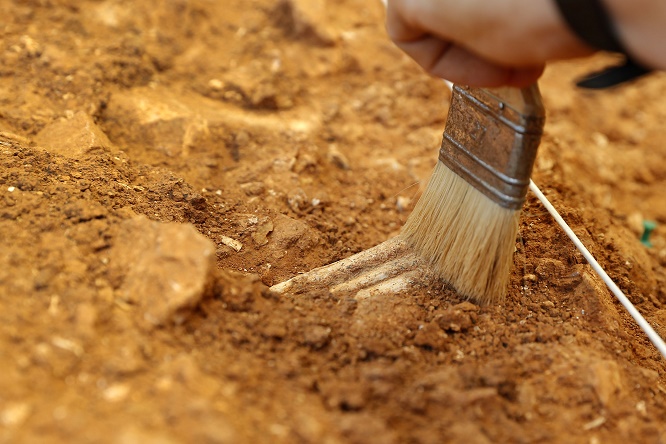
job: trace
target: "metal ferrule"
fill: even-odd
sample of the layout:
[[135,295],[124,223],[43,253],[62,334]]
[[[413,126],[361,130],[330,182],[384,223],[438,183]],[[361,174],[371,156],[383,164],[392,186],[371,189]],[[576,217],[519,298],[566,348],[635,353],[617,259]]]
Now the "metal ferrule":
[[498,204],[509,209],[520,209],[524,202],[545,121],[545,113],[538,88],[536,84],[524,89],[511,88],[487,89],[472,88],[453,85],[451,104],[438,160]]

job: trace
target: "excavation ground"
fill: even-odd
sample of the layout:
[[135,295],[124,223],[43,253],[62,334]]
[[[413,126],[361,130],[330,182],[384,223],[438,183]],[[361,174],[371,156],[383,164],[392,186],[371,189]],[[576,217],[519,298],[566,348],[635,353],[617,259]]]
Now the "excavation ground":
[[[384,31],[382,2],[354,0],[190,0],[121,2],[113,0],[12,0],[0,2],[0,132],[0,442],[219,443],[435,443],[448,442],[657,443],[666,441],[666,363],[531,194],[523,211],[506,302],[483,307],[464,300],[449,286],[417,281],[399,293],[364,296],[317,287],[279,296],[268,290],[271,285],[367,249],[397,235],[421,193],[436,161],[450,96],[443,82],[428,77],[390,43]],[[533,178],[612,277],[662,336],[666,336],[666,148],[664,141],[666,77],[660,73],[610,91],[576,90],[574,79],[617,60],[601,54],[595,58],[551,65],[540,83],[548,119]],[[657,222],[649,248],[640,242],[645,220]]]

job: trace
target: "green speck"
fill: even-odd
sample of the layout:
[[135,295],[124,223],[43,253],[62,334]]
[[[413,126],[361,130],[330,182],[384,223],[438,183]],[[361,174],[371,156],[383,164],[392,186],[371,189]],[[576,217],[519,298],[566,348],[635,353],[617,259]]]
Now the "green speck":
[[644,232],[643,233],[640,240],[644,245],[650,248],[653,246],[649,239],[652,232],[657,226],[657,223],[653,221],[648,220],[644,220],[643,223]]

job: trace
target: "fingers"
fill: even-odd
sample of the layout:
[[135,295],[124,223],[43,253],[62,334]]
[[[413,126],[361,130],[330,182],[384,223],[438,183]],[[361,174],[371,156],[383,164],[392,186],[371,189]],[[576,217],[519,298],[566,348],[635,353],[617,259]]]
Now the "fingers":
[[483,0],[389,0],[386,24],[389,35],[394,42],[431,74],[458,83],[482,87],[507,86],[524,86],[538,80],[547,61],[585,56],[593,53],[592,49],[582,44],[566,27],[551,0],[495,0],[490,2]]
[[453,82],[471,86],[490,87],[507,85],[519,87],[526,86],[536,81],[543,72],[543,65],[514,68],[500,65],[473,53],[467,49],[448,40],[440,34],[434,36],[422,23],[415,21],[419,17],[428,17],[441,12],[434,6],[434,2],[425,1],[408,3],[398,0],[389,1],[387,13],[387,30],[392,40],[430,74]]
[[537,81],[543,72],[545,66],[527,67],[508,67],[499,65],[477,56],[463,48],[459,46],[453,45],[429,66],[428,72],[437,77],[444,78],[452,82],[477,87],[495,87],[502,86],[525,87]]
[[430,36],[423,36],[419,39],[407,42],[397,42],[396,44],[428,72],[432,75],[456,83],[477,87],[491,87],[504,86],[525,87],[535,82],[541,75],[544,69],[543,65],[528,67],[514,68],[499,65],[482,58],[455,44]]

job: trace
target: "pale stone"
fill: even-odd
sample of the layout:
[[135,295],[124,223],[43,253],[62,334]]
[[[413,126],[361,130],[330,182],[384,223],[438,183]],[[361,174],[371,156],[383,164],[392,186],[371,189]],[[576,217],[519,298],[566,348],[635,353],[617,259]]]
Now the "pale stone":
[[40,131],[35,138],[35,143],[50,152],[62,155],[71,158],[77,158],[93,150],[103,148],[112,148],[113,146],[106,134],[98,127],[90,116],[81,110],[69,119],[57,121],[50,124]]
[[124,269],[124,281],[119,291],[122,299],[139,305],[144,319],[153,325],[161,325],[171,322],[180,323],[206,294],[212,283],[215,266],[215,244],[196,231],[193,225],[171,223],[165,224],[151,221],[142,216],[123,222],[123,231],[114,248],[113,255],[114,266]]
[[8,402],[0,411],[0,423],[4,426],[18,426],[24,423],[31,411],[29,404],[22,402]]
[[234,251],[239,252],[242,248],[243,244],[239,241],[234,239],[227,236],[222,235],[220,238],[221,243],[233,249]]

